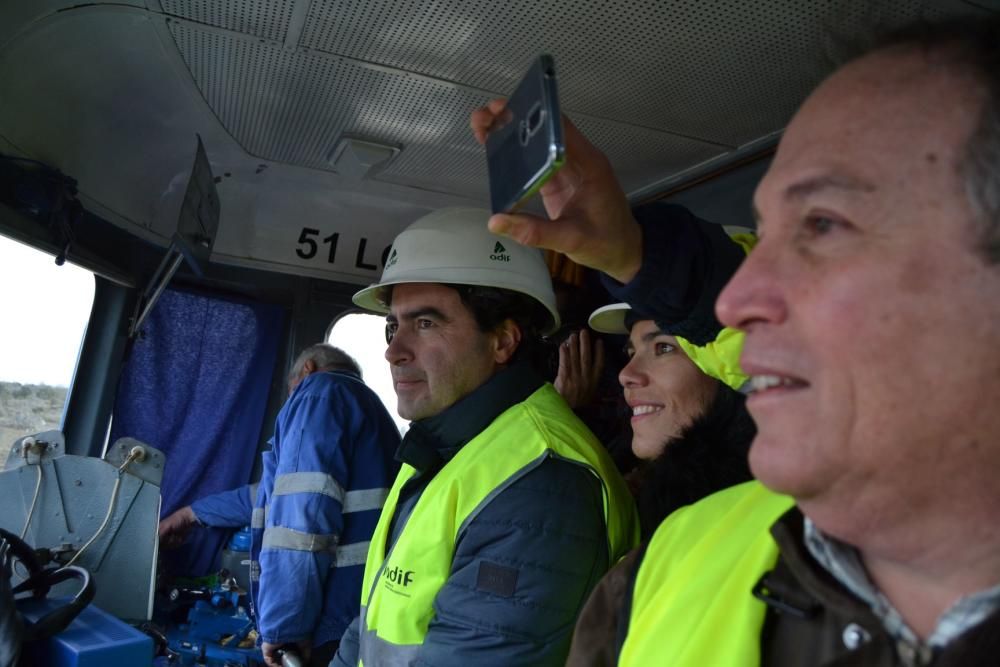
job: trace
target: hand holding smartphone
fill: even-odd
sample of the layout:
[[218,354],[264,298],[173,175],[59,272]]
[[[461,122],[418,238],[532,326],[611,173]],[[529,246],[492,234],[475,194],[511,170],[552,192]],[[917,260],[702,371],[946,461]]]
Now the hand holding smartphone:
[[515,212],[564,164],[565,150],[553,58],[548,55],[540,55],[534,62],[509,99],[505,109],[489,132],[486,147],[492,213]]

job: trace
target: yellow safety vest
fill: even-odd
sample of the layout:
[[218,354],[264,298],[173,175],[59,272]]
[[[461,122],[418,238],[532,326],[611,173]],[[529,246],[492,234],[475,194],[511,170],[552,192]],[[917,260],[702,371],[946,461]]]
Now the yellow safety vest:
[[403,465],[386,501],[370,545],[363,581],[360,624],[360,665],[392,666],[409,664],[423,642],[433,615],[433,601],[450,574],[456,539],[469,521],[506,487],[551,456],[582,464],[602,481],[610,560],[613,564],[638,542],[638,521],[632,497],[603,447],[548,383],[526,399],[506,410],[455,455],[427,485],[388,555],[384,552],[401,488],[415,473],[414,467]]
[[618,664],[622,666],[670,665],[674,667],[753,667],[760,664],[760,635],[767,606],[750,593],[761,577],[775,566],[779,550],[770,533],[770,527],[795,504],[791,498],[773,493],[754,480],[719,492],[670,515],[659,527],[650,542],[636,576],[629,627]]

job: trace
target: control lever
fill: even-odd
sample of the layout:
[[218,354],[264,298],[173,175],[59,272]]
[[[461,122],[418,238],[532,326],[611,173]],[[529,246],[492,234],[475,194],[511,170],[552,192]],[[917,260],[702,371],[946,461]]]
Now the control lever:
[[304,662],[300,656],[293,647],[288,649],[279,649],[278,653],[281,657],[282,667],[304,667]]

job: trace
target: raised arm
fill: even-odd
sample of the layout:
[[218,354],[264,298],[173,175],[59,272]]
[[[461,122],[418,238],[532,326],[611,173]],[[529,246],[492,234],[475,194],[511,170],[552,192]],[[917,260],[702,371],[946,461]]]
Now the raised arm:
[[[577,263],[602,271],[622,283],[627,282],[638,272],[642,254],[642,236],[638,225],[632,216],[627,199],[614,174],[608,159],[581,134],[567,117],[563,117],[566,146],[566,163],[540,190],[549,220],[526,214],[507,215],[499,214],[490,218],[489,225],[493,232],[508,236],[525,245],[557,250]],[[471,126],[476,139],[484,144],[489,129],[504,107],[504,100],[495,100],[471,113]]]

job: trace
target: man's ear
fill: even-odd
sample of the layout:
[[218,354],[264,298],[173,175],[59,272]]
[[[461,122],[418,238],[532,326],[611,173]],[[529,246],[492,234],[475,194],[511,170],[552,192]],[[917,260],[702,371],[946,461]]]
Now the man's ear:
[[304,361],[303,368],[302,377],[304,378],[310,375],[318,370],[315,361],[311,359]]
[[522,339],[522,332],[520,326],[512,319],[508,318],[498,326],[494,332],[495,340],[494,361],[499,365],[503,365],[508,363],[515,353]]

